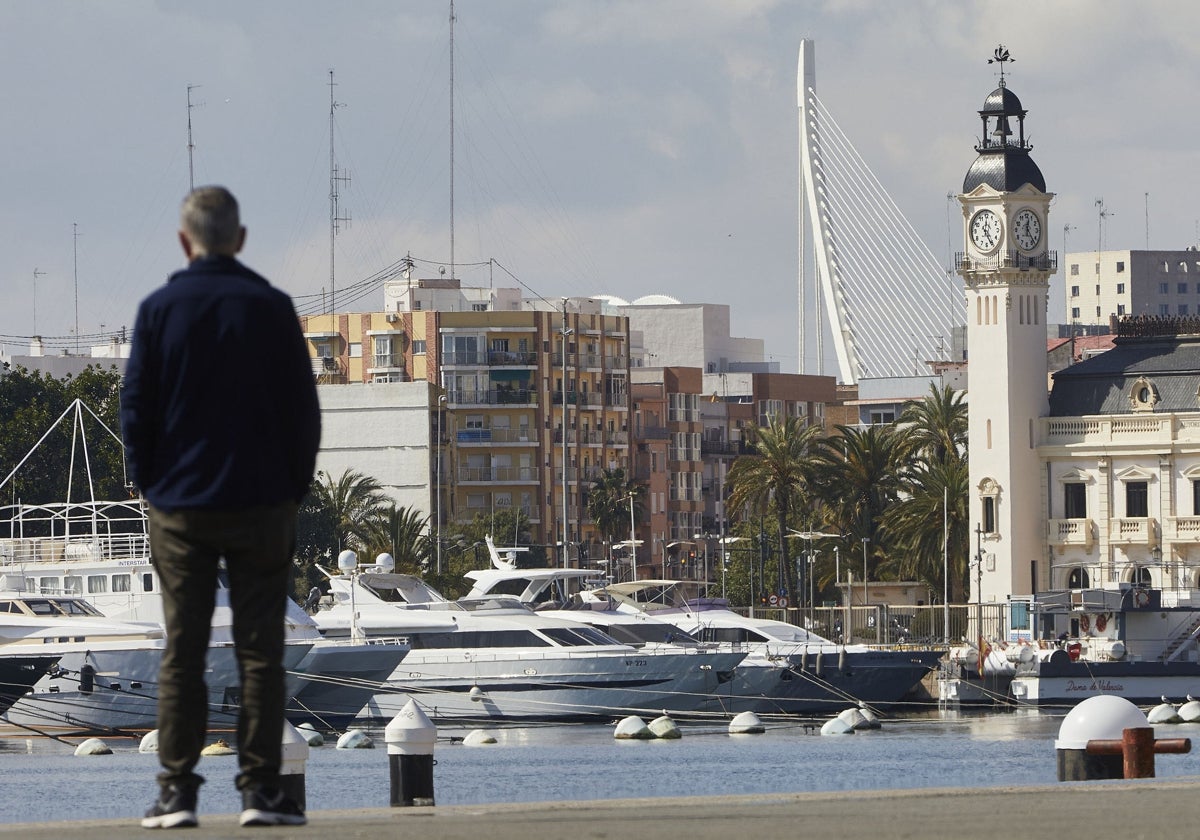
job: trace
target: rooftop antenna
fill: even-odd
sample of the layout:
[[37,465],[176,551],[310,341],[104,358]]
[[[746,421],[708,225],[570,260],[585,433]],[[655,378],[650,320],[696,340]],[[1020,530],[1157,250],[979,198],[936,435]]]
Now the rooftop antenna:
[[33,294],[32,298],[33,304],[33,335],[38,336],[36,318],[37,320],[37,300],[36,296],[37,278],[40,276],[45,276],[45,272],[41,272],[36,267],[33,271]]
[[1098,209],[1098,240],[1097,259],[1099,259],[1099,253],[1103,250],[1104,238],[1104,229],[1105,219],[1109,216],[1114,214],[1114,211],[1106,209],[1103,197],[1095,200],[1095,205]]
[[1149,192],[1144,192],[1145,208],[1145,244],[1146,250],[1149,250],[1149,238],[1150,234],[1149,215]]
[[194,169],[193,158],[194,148],[192,130],[192,118],[191,111],[195,107],[203,103],[193,103],[191,97],[191,91],[201,85],[187,84],[187,124],[188,142],[187,147],[188,151],[189,171],[189,192],[195,189],[194,184]]
[[1000,74],[999,87],[1006,87],[1005,76],[1005,63],[1010,63],[1016,61],[1010,57],[1010,53],[1001,43],[995,50],[992,58],[988,60],[988,64],[998,63],[1000,67]]
[[77,249],[77,241],[79,236],[77,223],[73,223],[73,251],[74,295],[75,321],[75,347],[77,355],[79,351],[79,316],[78,293],[78,272]]
[[456,19],[454,8],[454,0],[450,0],[449,5],[450,89],[450,126],[449,147],[450,163],[449,172],[450,178],[449,189],[450,235],[450,278],[454,279],[455,259],[455,211],[454,207],[455,189],[455,164],[454,157],[455,151],[454,122],[455,104],[454,95],[455,91],[454,66],[455,51],[454,46],[454,26]]
[[329,120],[330,128],[330,140],[329,144],[330,156],[330,301],[329,313],[336,315],[335,249],[335,241],[340,222],[350,223],[349,212],[345,216],[339,215],[339,185],[344,182],[348,185],[350,181],[350,174],[340,175],[335,161],[334,144],[335,112],[337,107],[345,107],[344,103],[336,102],[334,96],[334,69],[329,69],[330,104]]

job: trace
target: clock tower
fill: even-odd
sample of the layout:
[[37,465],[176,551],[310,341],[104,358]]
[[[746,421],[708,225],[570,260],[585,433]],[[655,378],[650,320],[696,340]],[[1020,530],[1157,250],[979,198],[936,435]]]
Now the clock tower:
[[1043,174],[1031,158],[1024,125],[1026,112],[1005,83],[1004,68],[1010,53],[1001,45],[989,62],[1000,65],[1000,82],[979,111],[983,134],[959,196],[963,214],[964,250],[956,256],[958,271],[964,280],[967,314],[969,448],[972,600],[1003,603],[1009,595],[1030,594],[1039,574],[1038,565],[1047,563],[1044,507],[1037,450],[1038,419],[1048,414],[1047,335],[1046,319],[1049,279],[1056,269],[1056,255],[1047,249],[1048,211],[1053,194],[1047,193]]

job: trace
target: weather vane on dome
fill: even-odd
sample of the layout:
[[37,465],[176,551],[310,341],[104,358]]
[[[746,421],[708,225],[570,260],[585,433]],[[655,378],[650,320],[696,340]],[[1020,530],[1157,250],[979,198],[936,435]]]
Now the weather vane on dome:
[[1004,73],[1005,73],[1004,66],[1006,62],[1012,62],[1016,59],[1012,59],[1008,50],[1002,43],[995,50],[992,58],[988,59],[988,64],[996,63],[1000,65],[1000,81],[999,83],[1001,87],[1005,86]]

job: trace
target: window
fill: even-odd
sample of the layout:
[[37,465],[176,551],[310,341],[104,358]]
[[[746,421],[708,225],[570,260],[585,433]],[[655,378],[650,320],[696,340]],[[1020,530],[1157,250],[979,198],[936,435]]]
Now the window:
[[1178,315],[1189,315],[1189,308],[1188,304],[1178,304]]
[[1187,294],[1189,290],[1189,284],[1185,282],[1177,284],[1177,292],[1180,294]]
[[1126,483],[1126,518],[1148,518],[1148,484],[1144,481],[1132,481]]
[[1095,274],[1098,275],[1100,274],[1100,263],[1098,262],[1096,263],[1095,264]]
[[1090,580],[1088,574],[1084,568],[1080,567],[1071,569],[1068,577],[1067,588],[1072,589],[1082,589],[1090,586]]
[[870,413],[870,425],[876,425],[889,424],[895,422],[895,412],[884,410],[872,410]]
[[426,350],[427,344],[425,340],[412,340],[412,348],[414,355],[423,355],[428,351]]
[[1101,288],[1099,284],[1098,283],[1095,287],[1095,295],[1098,296],[1101,294]]
[[1125,273],[1125,265],[1124,261],[1118,261],[1116,264],[1116,273]]
[[1072,482],[1064,484],[1064,519],[1082,519],[1087,518],[1086,491],[1086,485],[1081,482]]
[[1165,316],[1170,315],[1170,309],[1169,304],[1159,304],[1159,314]]
[[1079,264],[1071,264],[1070,269],[1070,276],[1077,276],[1079,273]]
[[1192,492],[1193,508],[1192,515],[1196,516],[1200,516],[1200,479],[1192,479]]
[[1079,297],[1079,286],[1071,286],[1071,297]]
[[1077,306],[1071,309],[1071,318],[1077,320],[1080,316],[1080,310]]
[[1161,263],[1161,272],[1165,273],[1169,273],[1169,264],[1166,260]]
[[1126,287],[1124,283],[1118,283],[1116,286],[1116,290],[1117,294],[1125,294]]
[[1169,294],[1169,283],[1159,283],[1159,294]]
[[472,311],[479,312],[484,312],[488,311],[488,304],[484,303],[473,303],[472,306]]
[[108,589],[107,585],[108,581],[106,575],[88,575],[87,580],[88,594],[98,594],[107,593]]
[[1179,271],[1183,273],[1187,273],[1188,269],[1187,263],[1182,260],[1179,264]]
[[1118,304],[1117,309],[1117,315],[1123,315],[1127,314],[1126,312],[1126,308],[1125,304]]
[[982,514],[982,528],[985,533],[996,533],[996,512],[995,505],[996,499],[993,497],[985,497],[982,501],[983,503]]
[[1095,312],[1096,317],[1098,320],[1101,316],[1101,307],[1097,306]]

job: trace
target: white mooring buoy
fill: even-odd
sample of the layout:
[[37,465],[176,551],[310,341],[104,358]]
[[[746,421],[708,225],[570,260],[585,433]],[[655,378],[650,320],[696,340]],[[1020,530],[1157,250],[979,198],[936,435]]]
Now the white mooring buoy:
[[323,734],[316,729],[310,722],[305,722],[295,727],[310,747],[316,747],[323,746],[325,742]]
[[497,740],[495,736],[484,730],[480,729],[476,729],[467,734],[464,738],[462,742],[464,746],[475,746],[496,744]]
[[109,755],[113,754],[111,748],[102,740],[98,738],[88,738],[79,744],[74,751],[74,755],[79,756]]
[[148,732],[143,736],[139,743],[139,753],[156,753],[158,750],[158,730],[156,729]]
[[656,738],[664,740],[672,740],[681,738],[682,734],[676,723],[668,716],[664,714],[649,723],[648,727],[651,732]]
[[746,711],[735,716],[730,723],[728,729],[729,734],[733,735],[746,734],[760,734],[764,733],[766,728],[762,721],[754,712]]
[[358,729],[349,729],[340,736],[336,744],[336,749],[370,749],[374,748],[374,744],[372,740],[365,731]]
[[831,736],[855,734],[854,728],[839,716],[833,718],[828,721],[821,727],[820,734]]
[[614,732],[614,738],[621,740],[648,740],[653,739],[654,735],[644,721],[639,716],[628,716],[619,721]]

